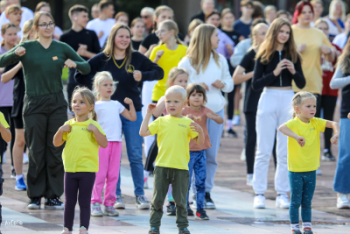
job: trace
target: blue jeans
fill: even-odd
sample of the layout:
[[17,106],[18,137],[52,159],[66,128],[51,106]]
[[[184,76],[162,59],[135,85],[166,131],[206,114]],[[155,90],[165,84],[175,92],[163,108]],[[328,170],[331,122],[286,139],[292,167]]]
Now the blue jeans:
[[[142,156],[142,148],[143,138],[139,134],[139,132],[143,118],[140,110],[137,112],[137,120],[133,122],[125,118],[121,114],[120,116],[122,123],[122,129],[124,134],[126,145],[128,158],[130,163],[132,177],[134,184],[134,190],[135,196],[144,195],[144,191],[143,187],[144,183],[143,167]],[[121,196],[121,190],[120,188],[121,178],[119,174],[119,181],[118,179],[116,194]]]
[[[197,210],[202,210],[204,207],[205,188],[206,174],[206,152],[207,151],[204,150],[200,151],[190,151],[190,160],[188,165],[189,169],[190,180],[189,183],[189,190],[191,186],[191,180],[193,172],[194,170],[195,176],[196,196]],[[189,198],[188,200],[189,195],[189,191],[187,194],[187,202],[189,205]]]
[[341,130],[339,138],[339,151],[336,171],[335,174],[333,187],[334,191],[338,192],[339,193],[349,194],[350,192],[350,187],[349,183],[350,179],[350,146],[349,142],[350,136],[350,119],[344,118],[343,117],[340,121],[340,128]]
[[303,223],[306,222],[311,222],[311,211],[312,213],[311,206],[312,200],[315,189],[316,183],[316,171],[304,172],[293,172],[289,171],[289,177],[291,192],[291,200],[289,212],[291,224],[295,224],[299,223],[299,210],[300,204],[302,208],[301,213]]

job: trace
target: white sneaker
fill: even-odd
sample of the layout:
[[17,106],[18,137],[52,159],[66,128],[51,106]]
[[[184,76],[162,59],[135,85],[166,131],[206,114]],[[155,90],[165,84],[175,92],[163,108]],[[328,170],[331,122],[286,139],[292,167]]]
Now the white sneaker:
[[116,209],[125,209],[125,205],[121,196],[117,195],[116,201],[113,207]]
[[347,194],[338,193],[337,204],[337,208],[340,209],[348,209],[350,208],[350,204],[349,199],[347,195]]
[[288,196],[284,194],[280,194],[282,195],[278,195],[276,199],[276,207],[284,209],[289,209],[290,205],[290,203],[288,199]]
[[322,175],[322,171],[319,169],[316,170],[316,175]]
[[232,122],[233,125],[236,126],[240,125],[240,116],[239,115],[235,115]]
[[23,153],[23,164],[28,164],[29,162],[29,161],[28,157],[26,153]]
[[102,217],[103,215],[102,210],[101,212],[101,207],[99,203],[93,203],[95,204],[91,204],[91,216],[94,217]]
[[110,216],[119,216],[119,213],[111,206],[105,206],[105,208],[103,214],[103,215]]
[[252,186],[253,182],[253,174],[248,174],[247,176],[247,180],[246,184],[249,186]]
[[266,199],[264,195],[256,195],[254,198],[254,208],[257,209],[265,209],[265,199]]
[[241,153],[240,158],[241,161],[246,161],[246,156],[245,151],[246,153],[245,149],[246,148],[244,148]]

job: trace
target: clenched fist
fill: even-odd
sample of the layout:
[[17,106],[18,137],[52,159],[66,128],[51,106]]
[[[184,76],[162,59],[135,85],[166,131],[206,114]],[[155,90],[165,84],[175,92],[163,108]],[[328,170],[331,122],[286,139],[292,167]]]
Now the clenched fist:
[[15,54],[19,56],[22,56],[26,54],[26,49],[24,47],[20,46],[15,50]]

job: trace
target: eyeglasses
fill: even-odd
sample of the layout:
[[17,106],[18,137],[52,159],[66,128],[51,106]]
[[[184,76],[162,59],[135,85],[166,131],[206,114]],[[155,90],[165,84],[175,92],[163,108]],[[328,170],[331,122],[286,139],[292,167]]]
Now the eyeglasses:
[[141,16],[141,18],[146,19],[150,17],[149,15],[143,15],[145,16]]
[[50,28],[54,27],[55,24],[52,22],[51,22],[48,24],[44,23],[37,26],[44,28]]
[[157,30],[156,33],[158,35],[162,34],[168,31],[169,30],[163,30],[165,29],[161,30]]

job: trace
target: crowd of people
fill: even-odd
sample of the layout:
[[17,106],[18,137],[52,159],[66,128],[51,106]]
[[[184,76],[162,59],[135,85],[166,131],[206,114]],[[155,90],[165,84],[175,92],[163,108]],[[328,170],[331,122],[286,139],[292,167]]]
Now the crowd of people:
[[[82,5],[73,5],[68,12],[72,27],[63,33],[55,24],[48,2],[40,2],[34,12],[20,5],[20,0],[5,0],[0,18],[1,36],[0,59],[0,155],[4,155],[8,146],[11,154],[12,178],[16,179],[15,190],[26,191],[29,199],[28,209],[41,209],[41,199],[45,198],[45,209],[64,209],[64,233],[72,233],[75,205],[79,200],[80,212],[80,233],[88,233],[90,217],[119,216],[117,209],[124,209],[120,172],[122,141],[125,141],[134,188],[135,202],[138,209],[151,209],[149,234],[158,234],[165,197],[168,202],[166,215],[175,215],[180,234],[188,234],[188,215],[200,220],[210,220],[205,210],[216,208],[211,194],[218,165],[217,157],[222,136],[238,137],[234,127],[240,125],[243,109],[245,133],[243,137],[245,144],[241,157],[247,163],[247,185],[252,187],[255,193],[253,204],[255,209],[264,209],[269,164],[272,154],[276,165],[275,175],[276,207],[289,210],[292,234],[312,234],[311,203],[316,184],[316,175],[320,174],[320,157],[326,161],[338,161],[334,179],[334,190],[337,194],[337,209],[349,208],[350,146],[347,142],[350,135],[350,14],[346,15],[346,4],[341,0],[332,0],[327,17],[323,15],[324,7],[322,0],[298,1],[293,14],[270,5],[265,7],[259,1],[241,0],[241,16],[237,17],[231,9],[215,10],[215,0],[202,0],[199,13],[193,16],[186,32],[180,32],[172,9],[164,4],[156,8],[146,7],[141,10],[140,17],[131,20],[126,12],[115,12],[113,2],[102,0],[90,9],[93,19],[89,21],[89,9]],[[148,177],[154,175],[153,197],[150,205],[143,190],[148,188]],[[69,68],[66,100],[61,76],[64,66]],[[340,126],[333,120],[337,99],[341,100]],[[339,154],[336,158],[331,151],[331,143],[337,144],[339,138]],[[324,132],[324,150],[321,154],[320,132]],[[23,164],[29,161],[26,179],[23,174]],[[301,205],[303,229],[299,227],[299,209]],[[2,191],[2,170],[0,170],[0,186]],[[65,193],[65,204],[59,199]],[[190,200],[189,193],[190,188],[194,195]],[[239,106],[243,95],[243,107]]]

